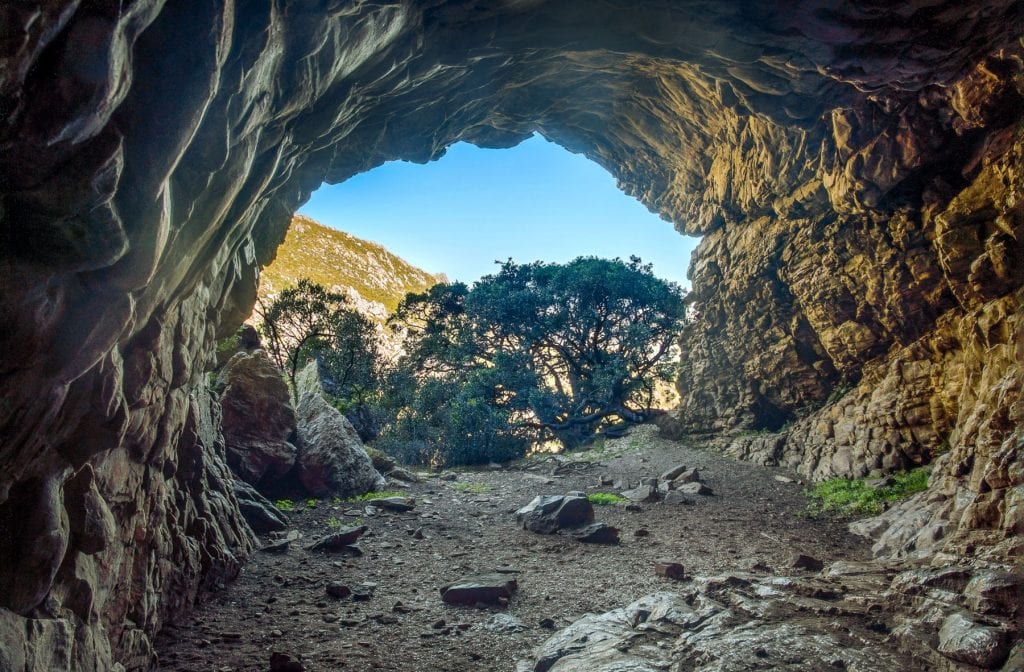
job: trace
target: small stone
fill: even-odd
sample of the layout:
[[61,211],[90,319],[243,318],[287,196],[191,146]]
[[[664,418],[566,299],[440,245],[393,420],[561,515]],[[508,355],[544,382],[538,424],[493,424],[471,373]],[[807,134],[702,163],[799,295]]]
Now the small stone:
[[307,550],[316,550],[333,551],[342,550],[353,545],[360,537],[368,531],[368,526],[364,525],[358,525],[344,528],[320,538],[307,546]]
[[659,481],[658,477],[645,477],[640,479],[640,484],[652,487],[652,488],[657,489]]
[[539,619],[538,626],[542,629],[549,630],[553,630],[557,627],[555,622],[552,618],[547,617]]
[[663,481],[671,481],[677,478],[681,474],[687,470],[686,465],[680,464],[668,470],[661,474],[660,479]]
[[800,553],[795,553],[791,558],[789,564],[790,568],[812,571],[818,571],[822,570],[824,565],[822,561],[812,556]]
[[795,479],[779,474],[776,474],[774,477],[775,480],[782,483],[796,483]]
[[270,656],[270,672],[305,672],[305,668],[301,661],[286,653],[276,652],[272,652]]
[[517,580],[511,574],[495,573],[466,576],[440,589],[442,598],[445,603],[461,605],[492,604],[506,604],[518,587]]
[[374,595],[377,584],[375,583],[366,582],[355,586],[352,590],[352,599],[356,601],[369,601]]
[[418,528],[412,533],[412,537],[417,540],[421,540],[424,539],[424,535],[423,530],[422,528]]
[[676,476],[673,480],[674,483],[677,487],[689,483],[695,483],[701,481],[699,470],[695,468],[685,470]]
[[672,561],[658,561],[655,565],[655,573],[666,578],[677,581],[683,580],[685,576],[684,566],[680,563]]
[[690,505],[694,503],[693,500],[688,499],[683,493],[676,490],[670,490],[664,494],[662,502],[666,505],[674,506],[681,505]]
[[713,490],[704,484],[699,482],[691,482],[678,485],[676,492],[678,492],[684,495],[695,495],[708,496],[713,495]]
[[568,530],[567,533],[573,538],[583,543],[604,544],[615,544],[619,543],[619,531],[615,527],[603,522],[596,522],[579,528]]
[[641,528],[634,531],[633,536],[639,538],[649,537],[651,533],[647,528]]
[[343,599],[352,594],[352,591],[349,586],[341,582],[330,582],[325,587],[326,594],[334,598]]
[[399,497],[376,498],[367,500],[366,504],[375,508],[387,510],[395,512],[407,512],[415,509],[415,500],[408,497]]
[[642,484],[634,489],[625,491],[620,494],[635,503],[644,502],[653,502],[658,500],[658,496],[656,488],[646,484]]

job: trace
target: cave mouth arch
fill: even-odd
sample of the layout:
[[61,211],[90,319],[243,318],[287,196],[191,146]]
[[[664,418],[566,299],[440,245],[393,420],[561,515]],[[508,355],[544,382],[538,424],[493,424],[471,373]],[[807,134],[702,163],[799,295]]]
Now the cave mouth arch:
[[685,236],[623,192],[603,168],[536,135],[511,149],[489,150],[462,143],[451,146],[442,158],[424,165],[393,161],[336,185],[322,185],[297,212],[338,230],[379,243],[420,268],[468,283],[496,270],[494,262],[511,257],[518,262],[566,262],[578,256],[617,257],[625,259],[635,255],[652,264],[656,275],[687,287],[686,268],[699,238]]
[[[849,461],[819,450],[787,455],[778,438],[751,437],[743,449],[767,459],[791,458],[809,479],[896,465],[953,436],[936,481],[949,495],[937,520],[951,535],[928,546],[958,555],[980,547],[1007,556],[1021,531],[1019,424],[1020,263],[1021,76],[1020,3],[1012,0],[978,3],[724,2],[277,2],[0,4],[0,22],[15,38],[0,40],[0,187],[0,371],[4,375],[0,422],[0,501],[18,503],[2,517],[14,521],[31,501],[38,525],[19,526],[0,551],[0,631],[17,668],[102,669],[116,659],[137,670],[149,666],[152,633],[189,609],[200,594],[236,573],[253,546],[217,452],[214,414],[199,384],[213,345],[241,322],[254,302],[257,267],[270,261],[294,210],[323,182],[338,182],[393,159],[429,161],[458,140],[500,149],[537,132],[607,168],[636,198],[705,241],[693,274],[693,295],[705,325],[687,341],[686,395],[677,418],[683,429],[720,430],[755,425],[758,404],[790,410],[824,402],[838,389],[842,409],[863,413],[860,425],[829,417],[798,429],[807,446],[868,446]],[[61,661],[22,664],[26,656],[53,651]],[[879,390],[890,392],[883,405],[857,405]],[[878,429],[860,445],[857,426]],[[863,370],[862,383],[841,386]]]

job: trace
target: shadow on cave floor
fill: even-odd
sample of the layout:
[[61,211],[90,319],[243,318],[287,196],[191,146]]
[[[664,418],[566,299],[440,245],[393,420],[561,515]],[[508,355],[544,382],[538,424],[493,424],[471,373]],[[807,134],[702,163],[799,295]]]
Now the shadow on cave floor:
[[[682,589],[692,581],[674,582],[654,574],[655,561],[669,559],[684,564],[688,576],[750,571],[760,561],[760,573],[802,574],[790,566],[794,551],[827,561],[868,559],[867,543],[849,534],[841,522],[806,518],[802,484],[775,479],[782,471],[734,461],[695,446],[658,438],[654,426],[641,426],[623,438],[612,440],[565,476],[553,476],[551,462],[536,470],[483,470],[441,474],[409,488],[418,505],[411,513],[368,513],[362,506],[322,501],[314,508],[292,513],[292,526],[306,537],[284,554],[255,553],[240,577],[182,623],[165,628],[157,643],[162,670],[265,671],[273,651],[302,658],[306,672],[342,669],[411,671],[512,670],[553,633],[589,612],[605,612],[653,592]],[[596,506],[596,517],[621,529],[619,546],[587,545],[559,536],[541,536],[517,526],[514,511],[539,494],[562,494],[570,490],[611,491],[613,486],[600,486],[602,476],[637,481],[682,463],[697,468],[714,495],[692,497],[692,504],[648,503],[633,511],[620,506]],[[499,567],[518,569],[519,590],[506,610],[445,606],[438,588],[464,575]],[[363,522],[371,529],[361,541],[361,557],[304,551],[304,543],[329,531],[338,521],[345,525]],[[336,599],[325,594],[326,585],[338,581],[353,588],[365,583],[377,584],[370,600]]]

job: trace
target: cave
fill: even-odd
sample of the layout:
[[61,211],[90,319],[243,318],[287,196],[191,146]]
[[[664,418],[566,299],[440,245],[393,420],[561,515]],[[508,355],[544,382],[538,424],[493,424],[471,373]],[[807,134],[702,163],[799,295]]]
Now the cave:
[[[880,558],[925,561],[932,571],[974,563],[1019,570],[1024,546],[1024,196],[1022,186],[1024,74],[1021,4],[1015,0],[974,3],[741,2],[483,0],[350,2],[33,2],[0,5],[0,195],[0,368],[3,374],[0,437],[0,670],[145,670],[154,667],[153,636],[212,589],[235,576],[257,541],[239,511],[218,446],[216,411],[200,383],[216,341],[233,332],[253,306],[259,269],[271,261],[292,214],[321,183],[337,183],[390,160],[431,161],[457,141],[501,149],[537,133],[607,168],[625,190],[687,234],[704,236],[690,266],[693,311],[678,385],[682,404],[661,422],[663,434],[725,433],[736,457],[789,467],[810,480],[934,463],[929,491],[879,519]],[[1006,607],[1019,609],[1020,583]]]

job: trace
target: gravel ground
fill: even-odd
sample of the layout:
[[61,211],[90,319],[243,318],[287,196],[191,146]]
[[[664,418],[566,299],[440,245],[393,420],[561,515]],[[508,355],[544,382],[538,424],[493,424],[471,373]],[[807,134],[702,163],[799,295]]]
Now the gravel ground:
[[[607,441],[601,449],[571,456],[571,465],[548,458],[511,469],[445,472],[407,489],[418,505],[409,513],[372,512],[359,505],[321,501],[315,507],[291,513],[292,526],[305,537],[284,555],[256,553],[238,577],[184,622],[168,626],[156,642],[162,670],[267,671],[272,651],[300,657],[307,672],[345,669],[407,672],[510,671],[553,631],[589,612],[607,611],[654,591],[671,589],[674,583],[653,573],[656,560],[681,561],[689,575],[748,569],[757,560],[784,572],[794,551],[826,560],[868,558],[868,544],[848,533],[840,521],[807,518],[803,484],[775,479],[786,472],[735,461],[701,449],[700,443],[664,441],[653,426],[640,426],[622,438]],[[513,513],[536,495],[571,491],[608,492],[614,488],[600,485],[602,476],[638,482],[641,477],[656,476],[679,463],[698,468],[715,495],[693,497],[690,505],[643,504],[637,512],[618,506],[596,506],[596,518],[621,529],[619,546],[586,545],[558,536],[542,536],[519,529]],[[438,588],[466,574],[501,568],[518,569],[519,590],[506,609],[451,607],[441,601]],[[338,520],[343,525],[363,523],[371,529],[361,541],[362,557],[305,551],[302,545],[328,532]],[[376,584],[373,597],[366,601],[328,597],[324,586],[337,580],[351,587],[366,583]]]

